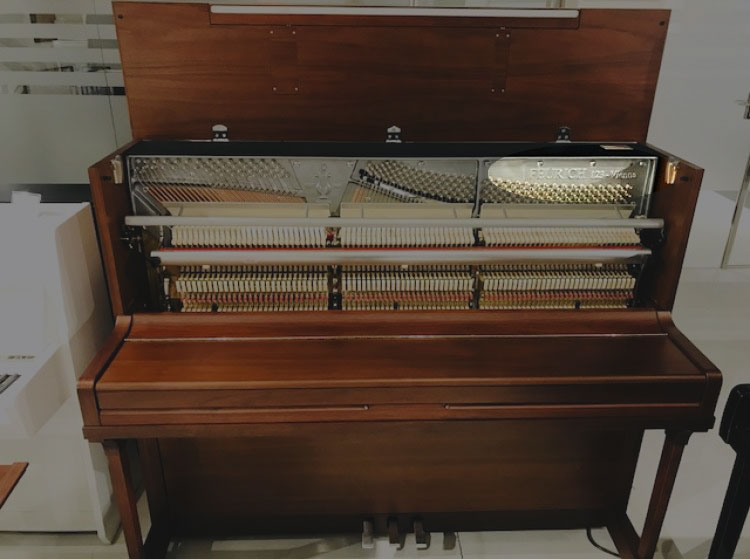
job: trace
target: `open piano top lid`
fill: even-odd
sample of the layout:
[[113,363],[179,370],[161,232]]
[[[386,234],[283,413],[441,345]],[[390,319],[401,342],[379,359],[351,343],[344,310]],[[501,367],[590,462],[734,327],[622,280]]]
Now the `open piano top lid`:
[[114,2],[114,9],[134,138],[210,139],[214,124],[227,125],[231,139],[264,140],[384,141],[388,126],[399,125],[404,141],[552,141],[560,127],[571,127],[575,141],[646,141],[670,11],[597,9],[561,10],[448,9],[442,8],[367,8],[213,5],[194,3],[164,3]]

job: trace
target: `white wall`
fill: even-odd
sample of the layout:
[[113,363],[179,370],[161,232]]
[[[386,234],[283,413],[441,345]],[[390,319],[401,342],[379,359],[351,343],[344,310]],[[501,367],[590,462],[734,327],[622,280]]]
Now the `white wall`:
[[[719,267],[734,208],[734,201],[713,191],[739,191],[750,148],[750,120],[743,120],[743,109],[736,101],[747,99],[750,87],[750,3],[746,0],[577,0],[569,0],[565,5],[590,7],[669,8],[672,13],[649,134],[649,141],[706,169],[701,197],[695,219],[685,264],[689,267]],[[750,264],[750,250],[743,251],[741,246],[732,264]],[[737,244],[750,247],[750,227],[744,229]]]
[[[91,163],[109,153],[130,137],[124,97],[102,94],[108,87],[123,87],[114,27],[111,21],[111,2],[104,0],[3,0],[0,4],[0,151],[0,183],[83,183],[87,181],[86,170]],[[34,24],[29,14],[58,14],[53,23],[43,16]]]

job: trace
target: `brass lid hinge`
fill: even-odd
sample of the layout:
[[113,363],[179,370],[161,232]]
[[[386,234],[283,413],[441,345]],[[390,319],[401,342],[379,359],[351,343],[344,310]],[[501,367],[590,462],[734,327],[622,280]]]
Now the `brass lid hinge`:
[[666,166],[664,179],[666,184],[671,185],[675,184],[677,178],[679,167],[679,160],[669,160]]
[[124,179],[123,162],[122,155],[118,155],[111,159],[112,173],[113,180],[114,184],[120,185],[123,184]]

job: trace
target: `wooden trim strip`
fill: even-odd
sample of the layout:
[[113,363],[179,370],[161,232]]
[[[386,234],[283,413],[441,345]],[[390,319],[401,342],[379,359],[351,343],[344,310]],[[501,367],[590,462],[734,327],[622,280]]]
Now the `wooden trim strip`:
[[657,311],[657,318],[663,330],[673,341],[678,348],[700,369],[704,371],[718,371],[718,369],[687,337],[676,327],[670,311]]
[[707,421],[707,429],[711,427],[715,421],[714,415],[723,381],[721,371],[675,326],[670,311],[657,312],[657,317],[663,329],[678,348],[699,368],[706,374],[706,388],[702,405]]
[[110,215],[114,209],[110,203],[113,195],[107,193],[107,189],[127,189],[127,185],[115,185],[113,181],[111,162],[116,156],[120,155],[135,145],[137,141],[132,141],[91,166],[88,170],[92,206],[107,284],[112,311],[115,316],[125,314],[127,307],[134,305],[127,290],[120,282],[121,278],[118,274],[118,266],[119,236],[114,233],[122,228],[121,215]]
[[362,421],[381,421],[475,419],[534,419],[557,418],[563,419],[613,417],[619,418],[638,417],[661,421],[668,421],[696,415],[701,409],[699,405],[679,403],[665,404],[646,404],[524,405],[465,405],[437,404],[313,407],[236,409],[168,410],[105,410],[101,412],[102,426],[170,425],[181,426],[201,424],[219,425],[265,423],[288,423]]
[[2,507],[18,483],[28,467],[28,463],[15,463],[9,466],[0,466],[0,508]]
[[110,335],[84,371],[77,384],[77,392],[85,425],[100,425],[99,408],[95,391],[96,383],[113,359],[122,345],[130,330],[132,323],[132,316],[118,316],[115,321],[115,326]]
[[214,339],[255,338],[356,337],[397,336],[506,335],[523,336],[567,335],[572,336],[595,335],[665,335],[653,309],[625,309],[608,311],[575,310],[571,311],[449,311],[412,311],[384,312],[350,311],[343,313],[327,312],[251,313],[134,313],[130,340],[189,338],[205,338],[207,333]]
[[184,390],[178,386],[168,392],[153,390],[97,390],[97,399],[101,410],[112,409],[128,410],[143,409],[245,409],[259,407],[274,407],[400,404],[432,404],[450,402],[455,404],[501,402],[507,404],[567,404],[608,403],[614,405],[621,403],[701,403],[705,387],[705,378],[696,375],[691,381],[654,382],[647,379],[642,382],[618,383],[568,384],[564,380],[559,384],[500,387],[419,387],[411,390],[396,386],[363,390],[339,389],[215,390]]
[[[84,427],[84,436],[91,442],[119,439],[158,438],[179,438],[292,437],[297,437],[312,430],[318,431],[328,425],[333,428],[348,421],[321,422],[239,423],[216,424],[200,423],[145,425],[147,424],[127,425],[105,425]],[[611,429],[618,431],[629,429],[663,429],[678,425],[681,429],[688,425],[699,425],[700,419],[692,416],[675,419],[662,419],[639,416],[632,417],[620,414],[609,417],[589,417],[564,419],[571,422],[571,428]],[[456,414],[450,418],[433,420],[436,425],[463,419]],[[404,419],[399,422],[405,426],[424,423],[420,420]],[[508,419],[483,417],[483,421],[494,421],[499,427]],[[372,420],[373,425],[391,423],[385,420]]]
[[637,376],[609,376],[605,374],[598,376],[500,377],[409,378],[365,379],[345,379],[333,381],[326,379],[293,380],[285,381],[276,380],[254,381],[227,381],[219,382],[206,380],[178,382],[136,381],[109,382],[96,388],[101,392],[109,391],[118,392],[136,390],[172,391],[177,389],[182,390],[246,390],[299,389],[344,389],[348,388],[363,389],[401,387],[502,387],[556,385],[578,385],[627,384],[647,382],[690,383],[702,377],[692,374],[674,374],[666,375],[656,373]]

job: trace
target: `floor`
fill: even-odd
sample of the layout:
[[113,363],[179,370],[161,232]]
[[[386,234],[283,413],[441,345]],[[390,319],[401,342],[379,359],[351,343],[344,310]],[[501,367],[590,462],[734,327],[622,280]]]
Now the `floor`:
[[[357,535],[335,537],[206,541],[196,540],[172,542],[169,559],[271,559],[448,558],[487,559],[499,557],[511,559],[587,559],[610,557],[590,544],[584,531],[572,531],[459,533],[454,549],[443,550],[443,534],[434,534],[429,551],[418,551],[411,536],[402,550],[396,551],[390,548],[386,540],[378,540],[375,550],[363,550]],[[750,365],[750,268],[723,270],[693,268],[684,271],[675,309],[675,322],[716,364],[724,373],[724,386],[718,409],[723,410],[729,387],[748,380],[747,370]],[[715,431],[705,434],[695,435],[687,447],[660,543],[658,557],[662,559],[706,559],[734,456]],[[121,537],[112,545],[103,545],[93,534],[42,535],[0,533],[0,559],[123,559],[127,556]],[[629,513],[638,530],[643,521],[664,434],[648,433],[644,441],[642,455],[635,478]],[[750,529],[748,528],[734,559],[750,559]],[[605,548],[615,549],[605,530],[594,530],[594,539]]]

